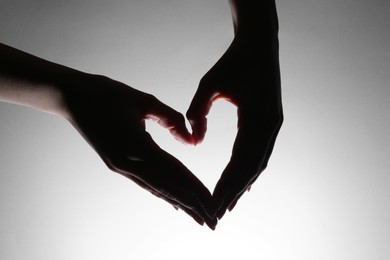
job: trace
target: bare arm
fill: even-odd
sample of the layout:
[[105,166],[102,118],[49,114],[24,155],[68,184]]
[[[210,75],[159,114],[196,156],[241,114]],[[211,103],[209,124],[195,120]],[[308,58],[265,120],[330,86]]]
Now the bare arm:
[[59,86],[64,81],[82,74],[81,72],[53,63],[47,61],[13,48],[0,43],[0,100],[7,102],[14,103],[42,110],[48,112],[58,114],[64,112],[63,103],[63,96]]

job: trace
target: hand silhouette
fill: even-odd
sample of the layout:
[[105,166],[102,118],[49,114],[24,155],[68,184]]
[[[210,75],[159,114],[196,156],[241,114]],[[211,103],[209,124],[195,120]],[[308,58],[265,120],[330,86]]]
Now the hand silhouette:
[[0,43],[0,100],[28,106],[65,117],[97,152],[109,168],[127,177],[148,191],[172,204],[176,208],[180,208],[201,224],[206,223],[210,228],[214,229],[217,222],[215,217],[210,217],[214,208],[212,196],[205,186],[179,161],[169,154],[158,147],[146,131],[144,120],[149,119],[155,120],[162,126],[168,129],[174,137],[183,142],[193,143],[193,139],[186,129],[183,115],[164,104],[151,95],[141,92],[121,83],[102,76],[88,74],[57,64],[41,59]]
[[176,208],[180,208],[188,214],[201,225],[205,222],[210,228],[214,229],[216,225],[216,219],[209,216],[213,206],[213,200],[209,191],[182,163],[159,147],[145,130],[145,119],[153,119],[163,127],[168,129],[175,138],[183,142],[192,143],[193,139],[186,129],[183,115],[162,103],[152,95],[141,92],[121,83],[105,77],[87,75],[72,81],[71,87],[64,90],[65,116],[96,151],[110,169],[125,176],[158,197],[164,199]]
[[269,40],[261,41],[249,41],[245,38],[235,37],[231,45],[221,58],[205,75],[201,80],[197,91],[187,112],[187,117],[191,124],[196,142],[201,142],[205,136],[207,125],[207,115],[215,99],[224,98],[238,107],[238,132],[234,144],[231,158],[215,188],[213,195],[217,206],[217,216],[220,220],[227,209],[232,210],[238,200],[246,190],[248,190],[260,174],[266,167],[269,159],[279,130],[283,120],[280,84],[280,76],[278,56],[278,42]]
[[[193,130],[192,136],[188,133],[182,115],[150,95],[136,90],[126,85],[102,76],[87,74],[56,64],[41,59],[0,44],[0,100],[24,105],[63,116],[68,119],[79,132],[97,152],[109,168],[129,178],[145,189],[176,207],[182,209],[200,224],[206,223],[210,228],[215,229],[217,218],[221,219],[227,209],[231,210],[242,195],[253,183],[266,167],[283,120],[281,100],[277,29],[277,18],[274,0],[256,1],[229,0],[235,28],[235,38],[225,54],[202,79],[187,114]],[[153,119],[170,131],[175,138],[188,143],[200,143],[205,136],[207,125],[207,116],[213,101],[218,98],[225,98],[238,107],[238,131],[230,160],[216,186],[212,197],[205,186],[179,161],[159,147],[145,130],[144,120]]]

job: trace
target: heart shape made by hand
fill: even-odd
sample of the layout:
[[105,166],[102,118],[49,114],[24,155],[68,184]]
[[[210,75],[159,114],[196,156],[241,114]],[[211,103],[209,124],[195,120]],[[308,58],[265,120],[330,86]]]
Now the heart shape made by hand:
[[214,173],[221,173],[224,169],[229,160],[233,143],[237,132],[237,116],[236,107],[228,102],[222,100],[214,102],[213,107],[208,116],[208,128],[206,136],[203,142],[195,147],[172,141],[172,136],[164,129],[154,122],[147,120],[147,130],[159,146],[177,158],[201,180],[209,190],[213,189],[220,176]]
[[160,147],[174,156],[179,160],[198,177],[211,192],[220,177],[217,173],[222,173],[224,169],[229,161],[233,144],[237,133],[237,108],[230,103],[222,100],[214,102],[213,107],[208,116],[208,128],[206,136],[203,142],[195,147],[188,145],[183,145],[182,143],[173,141],[172,136],[164,129],[154,122],[147,120],[147,131],[151,134],[153,138]]

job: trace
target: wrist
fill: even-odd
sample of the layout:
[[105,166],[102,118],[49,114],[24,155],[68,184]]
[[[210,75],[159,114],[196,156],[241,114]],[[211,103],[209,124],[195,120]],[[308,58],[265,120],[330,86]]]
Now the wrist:
[[89,91],[86,88],[92,85],[93,79],[97,76],[68,68],[63,69],[53,79],[53,91],[54,95],[52,96],[53,104],[49,112],[63,117],[69,119],[71,115],[71,104],[75,103],[74,99],[81,98]]
[[262,36],[255,37],[252,35],[236,34],[233,40],[232,45],[236,50],[240,50],[241,55],[244,55],[252,59],[256,59],[260,58],[263,61],[267,61],[271,60],[278,59],[279,47],[279,42],[277,36],[268,37]]

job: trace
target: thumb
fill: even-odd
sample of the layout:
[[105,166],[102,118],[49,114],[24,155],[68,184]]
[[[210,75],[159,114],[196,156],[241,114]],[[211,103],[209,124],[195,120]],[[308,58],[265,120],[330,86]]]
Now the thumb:
[[195,140],[195,144],[202,142],[205,136],[207,129],[207,116],[211,108],[214,98],[219,95],[213,91],[201,81],[201,82],[196,92],[188,110],[186,114],[187,118],[192,126],[193,136]]
[[175,138],[183,143],[194,144],[194,141],[192,136],[188,131],[185,124],[185,119],[183,115],[154,97],[153,98],[153,102],[150,103],[149,111],[146,116],[146,118],[157,122],[161,126],[169,130],[170,132]]

